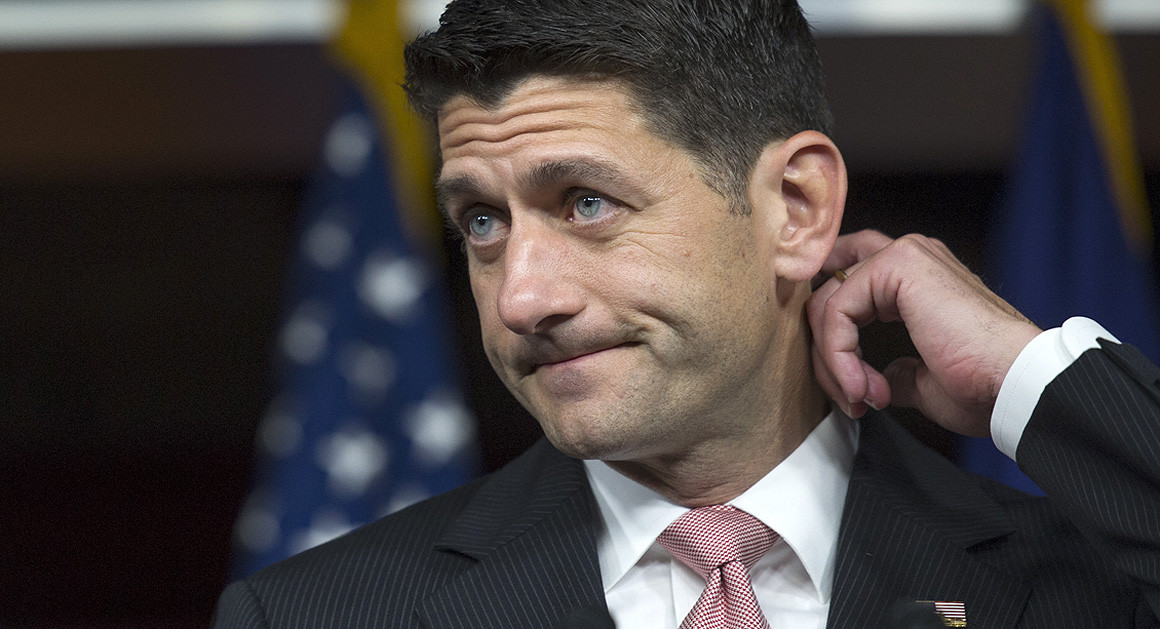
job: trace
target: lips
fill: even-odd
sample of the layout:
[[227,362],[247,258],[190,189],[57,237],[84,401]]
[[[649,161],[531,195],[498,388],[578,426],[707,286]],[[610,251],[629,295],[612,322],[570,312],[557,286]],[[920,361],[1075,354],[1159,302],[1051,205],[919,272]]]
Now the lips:
[[574,361],[576,360],[618,347],[620,345],[615,345],[610,347],[581,352],[556,360],[549,360],[533,365],[533,370],[540,367],[551,366]]
[[638,345],[641,343],[626,341],[603,343],[582,348],[563,349],[554,347],[550,349],[546,347],[539,350],[528,351],[527,360],[522,364],[527,365],[526,373],[530,375],[540,369],[570,363],[610,350],[618,348]]

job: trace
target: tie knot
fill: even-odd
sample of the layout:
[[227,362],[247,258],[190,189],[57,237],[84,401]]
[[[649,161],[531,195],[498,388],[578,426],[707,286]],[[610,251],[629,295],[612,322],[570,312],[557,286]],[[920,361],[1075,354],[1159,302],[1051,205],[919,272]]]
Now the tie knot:
[[679,518],[663,531],[657,541],[677,558],[708,580],[712,571],[730,562],[741,562],[747,570],[764,555],[778,538],[777,534],[752,515],[729,505],[712,505],[691,510]]

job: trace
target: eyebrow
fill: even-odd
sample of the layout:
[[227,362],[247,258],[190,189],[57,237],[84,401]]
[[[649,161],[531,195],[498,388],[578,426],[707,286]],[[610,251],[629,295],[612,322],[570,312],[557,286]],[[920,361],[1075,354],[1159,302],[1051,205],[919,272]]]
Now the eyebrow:
[[435,192],[437,207],[445,219],[450,222],[452,218],[449,213],[448,208],[450,201],[456,197],[477,197],[482,195],[483,185],[477,178],[469,175],[462,175],[444,179],[440,178],[435,181]]
[[[621,168],[612,161],[590,157],[582,157],[543,162],[537,165],[528,172],[520,176],[518,184],[521,189],[533,190],[568,183],[605,187],[610,186],[622,189],[634,189],[624,175]],[[471,175],[460,175],[437,180],[435,186],[437,203],[442,214],[449,219],[448,206],[455,197],[476,197],[485,196],[485,187],[482,181]]]
[[538,165],[520,179],[520,184],[529,190],[558,185],[564,182],[581,183],[591,183],[601,185],[625,185],[625,179],[616,163],[598,158],[586,157],[545,162]]

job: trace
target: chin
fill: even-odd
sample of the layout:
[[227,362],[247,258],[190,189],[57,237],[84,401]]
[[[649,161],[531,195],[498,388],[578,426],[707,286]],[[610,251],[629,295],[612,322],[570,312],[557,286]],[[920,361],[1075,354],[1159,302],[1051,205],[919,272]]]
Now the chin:
[[604,460],[610,458],[615,450],[602,443],[586,439],[571,439],[558,436],[548,435],[549,440],[555,448],[569,457],[585,460]]
[[562,429],[558,426],[550,426],[541,421],[545,434],[554,447],[566,455],[574,458],[586,460],[610,460],[622,458],[626,447],[623,436],[586,423],[570,425]]

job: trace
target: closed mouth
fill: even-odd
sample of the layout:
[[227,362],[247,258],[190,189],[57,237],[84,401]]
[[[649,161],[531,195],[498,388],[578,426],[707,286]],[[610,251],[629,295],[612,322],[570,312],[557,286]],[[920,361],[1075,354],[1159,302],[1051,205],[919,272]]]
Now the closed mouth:
[[633,341],[614,344],[574,353],[570,353],[559,357],[554,356],[547,360],[542,360],[531,365],[530,374],[542,367],[548,367],[569,362],[616,348],[629,347],[640,345],[642,343]]

